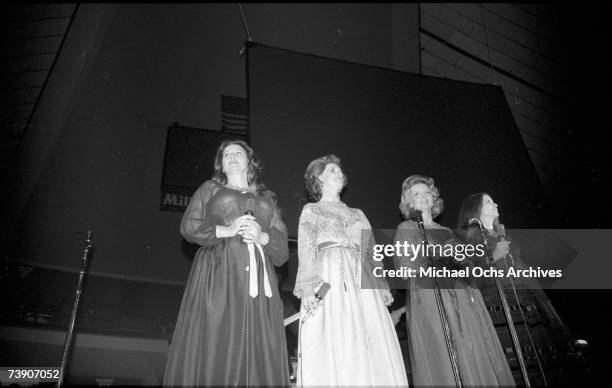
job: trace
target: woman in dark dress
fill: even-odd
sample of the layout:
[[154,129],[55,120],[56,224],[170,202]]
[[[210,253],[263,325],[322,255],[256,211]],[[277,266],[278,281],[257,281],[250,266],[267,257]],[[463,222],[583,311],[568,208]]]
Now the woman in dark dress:
[[[568,365],[577,366],[576,359],[565,363],[550,360],[558,360],[574,353],[571,334],[560,318],[556,310],[536,279],[525,277],[509,278],[503,277],[498,279],[501,283],[509,305],[521,306],[521,318],[515,324],[523,352],[525,360],[541,364],[543,377],[553,384],[564,384],[568,382]],[[510,268],[523,270],[529,267],[523,260],[520,248],[516,241],[512,241],[512,232],[507,237],[503,227],[499,222],[499,211],[498,206],[489,194],[484,192],[469,195],[464,199],[459,215],[457,225],[458,234],[469,244],[483,244],[481,230],[477,224],[469,224],[470,219],[477,219],[481,222],[489,250],[489,254],[493,259],[493,264],[488,264],[485,256],[471,258],[476,266],[501,269],[507,274]],[[484,300],[492,307],[489,311],[493,320],[499,320],[504,323],[500,329],[507,348],[512,348],[512,343],[509,337],[505,319],[500,319],[504,315],[494,279],[482,277],[478,283]],[[538,371],[529,376],[533,383],[547,384]],[[507,357],[516,359],[515,352],[510,352]]]
[[[458,368],[462,379],[462,384],[467,387],[482,386],[514,386],[513,377],[496,332],[479,290],[463,280],[448,277],[438,279],[443,305],[447,316],[452,343],[456,352]],[[414,386],[455,386],[455,378],[444,335],[441,318],[438,309],[431,277],[414,277],[409,279],[406,297],[406,320],[408,332],[410,361]],[[400,209],[407,220],[399,224],[394,241],[419,246],[422,242],[422,236],[416,222],[408,219],[412,210],[421,210],[424,226],[429,244],[456,244],[456,238],[451,230],[433,221],[441,213],[443,203],[432,178],[420,175],[412,175],[403,181]],[[421,255],[412,260],[405,256],[396,257],[396,267],[418,268],[430,266]],[[444,266],[451,267],[461,265],[454,258],[434,257],[434,265],[440,267]]]
[[283,323],[282,306],[273,265],[280,266],[288,260],[287,232],[277,209],[274,194],[258,181],[262,167],[252,149],[243,140],[224,141],[216,153],[213,178],[203,183],[194,194],[182,218],[180,231],[186,240],[199,245],[186,286],[166,364],[164,386],[183,386],[232,385],[289,386],[289,379],[285,333]]

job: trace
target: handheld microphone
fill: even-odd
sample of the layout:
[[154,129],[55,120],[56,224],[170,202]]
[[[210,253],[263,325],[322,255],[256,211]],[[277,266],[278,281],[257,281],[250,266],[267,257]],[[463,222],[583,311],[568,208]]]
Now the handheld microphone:
[[506,239],[505,226],[502,224],[498,224],[496,228],[496,231],[498,235],[500,241],[506,241]]
[[[507,237],[506,239],[505,226],[502,224],[498,224],[495,228],[498,235],[498,236],[499,241],[508,241]],[[509,250],[506,256],[510,258],[512,264],[514,267],[514,258],[512,254],[511,254]]]
[[[317,299],[317,306],[323,299],[329,290],[330,286],[328,282],[324,282],[319,288],[315,294],[315,296]],[[300,312],[298,312],[284,319],[284,326],[287,326],[292,323],[299,319],[300,315]],[[312,315],[312,310],[310,310],[303,316],[302,323],[310,316]]]
[[326,282],[324,282],[314,294],[317,300],[315,307],[313,309],[309,309],[302,319],[302,323],[303,323],[307,320],[306,319],[313,315],[313,311],[317,308],[329,290],[330,288],[330,284]]
[[[245,207],[244,215],[249,215],[253,217],[254,217],[254,201],[252,198],[248,198],[246,202]],[[244,240],[245,236],[242,233],[242,231],[238,233],[243,237]]]
[[315,297],[316,297],[318,302],[322,301],[325,296],[329,290],[330,288],[330,284],[326,282],[324,282],[315,293]]
[[252,198],[248,198],[246,202],[244,214],[254,216],[254,201]]
[[[324,282],[315,293],[315,296],[317,300],[317,305],[314,307],[316,308],[326,295],[330,288],[330,283]],[[300,313],[298,312],[284,319],[284,326],[287,326],[292,323],[299,319]],[[309,310],[302,319],[302,324],[309,317],[312,315],[313,310]]]

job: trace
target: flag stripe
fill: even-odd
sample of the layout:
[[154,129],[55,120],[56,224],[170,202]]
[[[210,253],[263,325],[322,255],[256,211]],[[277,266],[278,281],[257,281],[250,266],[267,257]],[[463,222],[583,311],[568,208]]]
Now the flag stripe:
[[224,125],[224,126],[229,127],[239,127],[246,128],[246,123],[242,122],[243,123],[238,122],[238,123],[229,122],[225,122]]
[[221,122],[223,128],[235,130],[246,131],[248,126],[248,103],[247,99],[233,96],[221,95]]
[[247,118],[243,116],[243,117],[232,115],[222,114],[222,116],[223,120],[227,121],[240,122],[247,122]]

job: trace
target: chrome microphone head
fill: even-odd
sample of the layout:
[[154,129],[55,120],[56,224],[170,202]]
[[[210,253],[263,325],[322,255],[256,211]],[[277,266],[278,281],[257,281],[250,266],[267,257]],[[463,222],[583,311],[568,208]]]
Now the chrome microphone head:
[[467,225],[478,224],[479,226],[483,226],[482,225],[481,221],[477,218],[472,218],[467,221]]

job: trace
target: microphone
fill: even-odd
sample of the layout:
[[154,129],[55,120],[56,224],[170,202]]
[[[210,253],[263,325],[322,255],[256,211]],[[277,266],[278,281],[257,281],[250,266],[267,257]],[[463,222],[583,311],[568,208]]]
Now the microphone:
[[481,228],[482,226],[482,225],[481,221],[477,218],[470,218],[466,223],[467,226],[474,224],[478,224]]
[[330,288],[330,284],[326,282],[324,282],[315,293],[315,296],[317,300],[315,307],[313,309],[309,309],[302,319],[302,323],[303,323],[307,320],[306,319],[313,315],[313,311],[318,307],[329,290]]
[[246,202],[244,214],[254,216],[254,199],[250,198],[248,198]]
[[[315,310],[324,298],[330,288],[330,283],[324,282],[315,293],[315,296],[317,300],[315,307]],[[298,312],[284,319],[284,326],[287,326],[292,323],[299,319],[300,313]],[[302,319],[302,324],[309,317],[313,314],[312,311],[314,310],[309,310]]]
[[330,288],[330,284],[326,282],[324,282],[315,293],[315,297],[316,297],[318,302],[322,301],[325,296],[329,290]]
[[[498,237],[499,241],[508,241],[506,237],[505,228],[506,227],[502,224],[498,224],[495,228],[498,235]],[[511,262],[514,267],[514,258],[512,254],[511,254],[509,250],[506,256],[510,258]]]
[[[246,202],[245,207],[244,215],[249,215],[253,217],[254,217],[254,201],[252,198],[248,198]],[[241,231],[239,233],[243,239],[245,238]]]
[[414,221],[417,222],[419,228],[422,232],[424,229],[424,223],[422,215],[422,211],[417,209],[413,209],[409,214],[409,219]]
[[496,231],[498,235],[500,241],[506,241],[506,239],[505,226],[502,224],[498,224],[496,228]]

